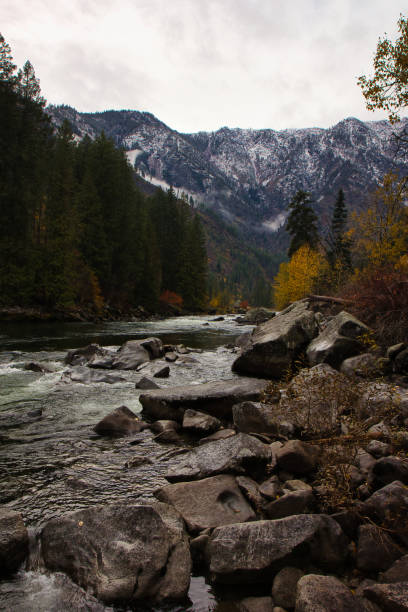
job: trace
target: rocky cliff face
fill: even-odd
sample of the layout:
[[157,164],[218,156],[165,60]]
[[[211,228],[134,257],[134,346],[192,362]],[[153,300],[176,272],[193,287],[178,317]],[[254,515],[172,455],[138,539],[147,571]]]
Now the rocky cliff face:
[[214,132],[202,132],[194,134],[181,134],[171,129],[149,113],[134,111],[107,111],[103,113],[80,113],[69,107],[49,107],[50,113],[57,124],[65,118],[69,119],[79,137],[88,134],[91,138],[103,131],[119,145],[126,149],[129,160],[143,177],[150,182],[165,188],[171,184],[179,193],[184,193],[195,202],[215,208],[229,221],[252,233],[269,235],[273,242],[285,220],[285,207],[295,192],[301,188],[312,192],[316,210],[323,224],[329,219],[338,189],[343,188],[348,205],[352,208],[363,207],[369,194],[387,170],[401,171],[405,164],[397,149],[393,133],[408,124],[408,119],[395,128],[385,121],[375,122],[362,122],[355,118],[347,118],[329,129],[313,128],[276,131],[269,129],[259,130],[222,128]]

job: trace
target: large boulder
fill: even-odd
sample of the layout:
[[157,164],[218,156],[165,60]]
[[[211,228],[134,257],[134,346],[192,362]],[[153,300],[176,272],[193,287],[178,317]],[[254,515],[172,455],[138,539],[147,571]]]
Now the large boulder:
[[365,596],[368,599],[378,605],[383,612],[408,612],[408,580],[390,584],[375,584],[366,586],[363,591]]
[[268,383],[264,380],[247,378],[235,378],[235,379],[212,382],[196,385],[179,386],[170,388],[151,391],[140,395],[139,399],[143,407],[144,412],[150,419],[169,419],[176,420],[181,423],[185,412],[189,408],[205,412],[215,417],[232,420],[232,405],[247,400],[259,400]]
[[234,477],[230,475],[220,475],[193,482],[186,482],[169,485],[154,493],[160,501],[173,505],[182,516],[190,532],[196,533],[205,529],[238,522],[244,522],[255,519],[255,514],[238,487]]
[[268,503],[265,508],[265,514],[270,519],[277,519],[289,516],[302,514],[311,509],[314,502],[314,497],[312,490],[308,490],[300,490],[288,492],[282,495],[276,499]]
[[326,515],[308,515],[304,514],[278,519],[228,525],[216,528],[213,533],[207,546],[210,574],[213,580],[223,583],[260,582],[271,580],[274,573],[283,566],[293,563],[306,565],[311,563],[323,568],[334,569],[343,565],[348,553],[348,541],[337,522]]
[[240,374],[279,378],[285,373],[299,354],[318,333],[318,326],[313,312],[309,310],[307,301],[300,301],[293,304],[271,319],[255,328],[250,338],[250,342],[244,347],[240,356],[234,361],[232,369]]
[[5,507],[0,507],[0,576],[15,572],[19,567],[26,557],[28,553],[28,533],[23,521],[20,513],[16,512]]
[[187,409],[184,414],[182,426],[184,430],[191,432],[192,434],[203,435],[209,435],[217,430],[221,427],[221,422],[216,417],[191,409]]
[[262,307],[257,307],[248,310],[244,315],[237,318],[237,321],[239,324],[258,325],[267,321],[274,317],[276,315],[276,311]]
[[93,358],[99,358],[97,359],[106,358],[110,353],[108,350],[95,343],[83,347],[69,350],[64,360],[65,364],[74,366],[79,365],[84,365],[88,362]]
[[121,436],[140,432],[144,428],[145,424],[129,409],[125,405],[117,408],[106,416],[94,426],[94,431],[100,435]]
[[272,588],[272,594],[275,605],[285,608],[294,608],[296,601],[296,591],[297,583],[304,574],[303,570],[293,567],[288,566],[279,571],[274,578]]
[[320,451],[319,447],[299,440],[290,440],[277,450],[276,455],[277,464],[280,469],[286,472],[297,475],[305,475],[312,472],[316,469]]
[[202,479],[211,476],[223,473],[243,474],[247,472],[253,476],[262,473],[271,457],[270,448],[254,437],[242,433],[237,435],[202,445],[181,456],[169,470],[165,477],[171,482]]
[[135,370],[144,363],[150,361],[150,352],[142,344],[140,340],[132,340],[123,344],[115,355],[115,356],[112,362],[112,368],[124,370]]
[[53,519],[46,524],[41,533],[42,552],[46,567],[51,570],[65,572],[79,585],[106,603],[134,603],[142,600],[155,604],[170,600],[185,600],[190,581],[191,561],[188,543],[181,517],[173,507],[156,502],[143,505],[113,505],[92,507]]
[[91,369],[86,366],[76,366],[63,373],[63,380],[69,378],[74,382],[85,384],[101,383],[114,384],[125,380],[122,376],[110,374]]
[[386,570],[398,559],[402,556],[404,552],[392,539],[388,533],[375,525],[369,524],[360,525],[359,530],[357,550],[357,567],[360,571],[367,572],[377,572],[381,570]]
[[325,576],[313,574],[309,574],[302,577],[297,584],[296,603],[296,612],[364,612],[360,602],[346,586],[336,578],[332,576]]
[[327,363],[335,368],[339,368],[342,362],[346,359],[361,353],[364,347],[362,337],[370,332],[369,328],[349,313],[342,311],[331,320],[324,329],[309,345],[306,352],[310,364],[315,365],[319,363]]

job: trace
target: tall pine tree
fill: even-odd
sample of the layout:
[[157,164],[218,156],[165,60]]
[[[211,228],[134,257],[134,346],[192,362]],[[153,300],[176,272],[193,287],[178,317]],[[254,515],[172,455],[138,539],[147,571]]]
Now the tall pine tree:
[[309,245],[312,249],[316,249],[319,240],[317,226],[317,217],[311,205],[312,201],[310,193],[299,189],[288,205],[289,214],[286,225],[286,230],[292,237],[288,252],[290,258],[302,245]]

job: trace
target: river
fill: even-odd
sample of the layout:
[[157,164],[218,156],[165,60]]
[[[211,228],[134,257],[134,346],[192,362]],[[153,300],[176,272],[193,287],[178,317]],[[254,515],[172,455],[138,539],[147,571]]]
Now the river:
[[[159,381],[161,387],[232,378],[231,365],[235,355],[229,347],[236,337],[253,327],[236,325],[233,316],[226,316],[221,322],[209,317],[191,316],[146,322],[70,323],[0,323],[0,503],[20,512],[30,530],[33,541],[44,522],[56,515],[97,504],[116,503],[133,503],[152,498],[153,490],[168,483],[162,477],[168,468],[174,446],[157,443],[149,429],[128,438],[111,439],[98,437],[93,431],[93,426],[116,407],[124,405],[137,413],[141,410],[135,383],[141,374],[131,371],[116,372],[124,379],[113,384],[103,383],[84,384],[72,381],[64,359],[68,349],[78,348],[94,342],[109,348],[117,348],[127,340],[155,336],[165,343],[190,347],[196,363],[172,363],[170,377]],[[42,571],[34,552],[27,567],[11,580],[0,582],[0,609],[16,612],[49,612],[55,588],[53,578]],[[203,612],[209,610],[227,610],[224,603],[218,603],[202,577],[194,577],[190,591],[191,607],[171,609]],[[133,469],[128,461],[136,455],[148,458],[148,462]],[[27,370],[26,363],[38,362],[48,371],[44,373]]]

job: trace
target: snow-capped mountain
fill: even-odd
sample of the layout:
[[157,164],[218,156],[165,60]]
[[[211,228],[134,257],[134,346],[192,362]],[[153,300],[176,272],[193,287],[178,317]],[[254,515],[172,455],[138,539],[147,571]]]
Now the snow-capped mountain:
[[145,179],[162,187],[173,186],[178,193],[183,192],[195,202],[215,208],[228,220],[250,233],[265,234],[274,240],[285,220],[285,208],[298,188],[312,192],[316,210],[324,223],[329,218],[338,190],[343,187],[349,208],[360,208],[383,175],[390,170],[402,172],[406,166],[404,158],[399,154],[393,134],[407,125],[408,119],[396,128],[385,121],[375,122],[363,122],[355,118],[347,118],[329,129],[316,128],[296,129],[277,131],[270,129],[259,130],[222,128],[214,132],[183,134],[173,130],[149,113],[134,111],[108,111],[101,113],[80,113],[69,107],[49,107],[49,112],[57,124],[66,118],[70,121],[77,135],[94,137],[102,131],[126,150],[130,162]]

